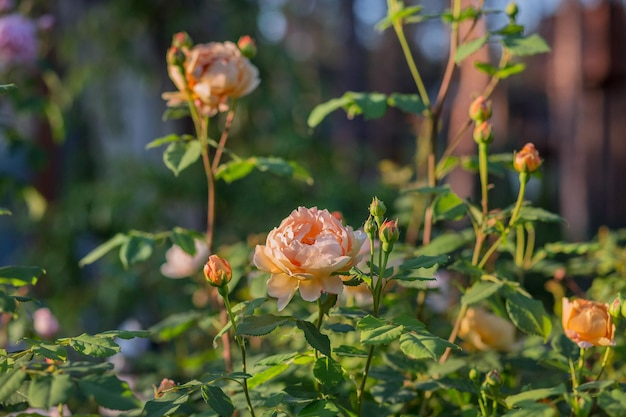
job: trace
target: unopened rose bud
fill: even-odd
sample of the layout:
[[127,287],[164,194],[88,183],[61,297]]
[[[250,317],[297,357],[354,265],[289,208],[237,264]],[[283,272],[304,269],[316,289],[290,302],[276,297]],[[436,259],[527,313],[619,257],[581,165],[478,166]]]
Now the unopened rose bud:
[[470,380],[475,381],[477,381],[479,377],[479,374],[477,370],[473,368],[471,369],[470,370],[468,376]]
[[374,240],[377,234],[377,226],[373,218],[370,215],[366,221],[364,225],[364,230],[365,232],[368,236],[370,240]]
[[168,49],[166,57],[167,63],[168,65],[177,66],[182,66],[185,61],[185,55],[181,48],[172,46]]
[[502,385],[502,379],[498,371],[494,369],[494,370],[489,371],[486,376],[485,383],[489,386],[494,387],[498,387]]
[[618,293],[618,294],[614,299],[609,305],[608,311],[611,316],[616,319],[621,318],[622,314],[622,310],[624,302],[624,298],[621,293]]
[[252,58],[256,55],[257,51],[256,45],[254,39],[248,35],[244,35],[238,40],[237,45],[242,54],[243,55],[248,58]]
[[204,274],[206,279],[210,285],[221,288],[226,286],[232,280],[232,270],[230,264],[224,259],[216,255],[211,255],[204,267]]
[[178,48],[190,48],[193,46],[193,42],[191,38],[187,33],[183,31],[184,32],[179,32],[173,35],[172,42],[171,46]]
[[535,147],[533,143],[527,143],[519,152],[515,153],[514,160],[514,167],[516,171],[530,173],[535,171],[538,169],[542,162],[539,156],[539,154]]
[[486,121],[476,125],[473,134],[473,138],[476,143],[481,144],[489,144],[494,140],[493,128],[490,122]]
[[398,220],[394,220],[392,221],[386,221],[381,225],[379,233],[379,238],[382,244],[382,248],[385,253],[389,253],[392,249],[394,244],[398,241],[399,237]]
[[491,101],[482,96],[478,96],[470,105],[469,110],[469,114],[470,118],[478,123],[485,121],[491,118],[492,114],[492,108]]
[[371,204],[370,203],[369,210],[370,214],[376,219],[379,219],[381,222],[386,212],[386,208],[385,204],[376,197],[374,197]]
[[505,12],[509,18],[510,20],[514,21],[519,11],[518,7],[516,2],[510,2],[507,6],[505,10]]

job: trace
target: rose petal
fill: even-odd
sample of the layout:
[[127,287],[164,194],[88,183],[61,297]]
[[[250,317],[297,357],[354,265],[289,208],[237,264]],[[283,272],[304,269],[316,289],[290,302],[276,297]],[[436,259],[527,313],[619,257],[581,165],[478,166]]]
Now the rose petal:
[[277,305],[278,311],[282,311],[293,297],[299,285],[299,280],[296,279],[284,274],[274,274],[267,282],[268,295],[278,299]]

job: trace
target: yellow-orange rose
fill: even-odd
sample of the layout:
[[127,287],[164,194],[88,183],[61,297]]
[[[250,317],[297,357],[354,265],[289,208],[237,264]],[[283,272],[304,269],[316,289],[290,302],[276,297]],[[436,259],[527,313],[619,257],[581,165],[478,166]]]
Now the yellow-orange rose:
[[302,298],[307,301],[316,301],[323,292],[338,294],[342,293],[343,285],[341,277],[332,273],[347,270],[356,264],[360,258],[359,251],[367,236],[361,231],[354,231],[351,227],[342,225],[341,221],[326,210],[311,209],[300,207],[269,233],[265,245],[256,245],[253,263],[261,270],[270,272],[271,276],[267,283],[268,294],[278,299],[278,311],[284,309],[298,289]]
[[167,100],[167,106],[176,106],[187,102],[189,93],[200,113],[206,116],[213,116],[219,111],[225,111],[229,110],[228,99],[242,97],[253,91],[259,85],[258,70],[241,52],[233,42],[212,43],[198,44],[189,49],[182,48],[185,58],[183,65],[184,74],[181,73],[180,67],[173,65],[168,65],[168,73],[179,91],[163,93],[163,98]]
[[459,330],[459,335],[471,349],[485,351],[489,350],[510,351],[513,349],[515,341],[515,328],[513,324],[507,320],[488,312],[481,308],[469,308],[466,313],[461,323]]
[[576,299],[571,301],[566,298],[562,298],[562,322],[565,333],[568,337],[582,348],[588,348],[592,346],[612,346],[615,344],[614,339],[615,326],[608,311],[608,304],[581,299]]

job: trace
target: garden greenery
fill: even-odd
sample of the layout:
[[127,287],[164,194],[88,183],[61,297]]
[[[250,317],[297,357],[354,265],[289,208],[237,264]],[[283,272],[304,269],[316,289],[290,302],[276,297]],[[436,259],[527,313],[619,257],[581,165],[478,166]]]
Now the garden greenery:
[[[55,339],[54,318],[46,312],[37,336],[5,341],[0,353],[0,407],[12,415],[47,415],[52,410],[61,415],[188,416],[571,416],[622,416],[626,407],[623,341],[625,233],[603,230],[596,240],[582,243],[554,242],[540,245],[536,235],[539,223],[561,223],[563,218],[533,205],[525,199],[527,183],[542,170],[540,153],[531,142],[512,155],[492,154],[490,146],[493,140],[491,95],[500,81],[524,71],[523,57],[550,52],[541,36],[526,34],[516,19],[518,10],[513,2],[503,10],[487,10],[482,2],[462,9],[460,0],[451,0],[451,8],[433,15],[397,0],[388,0],[387,15],[376,28],[395,31],[415,85],[416,94],[350,92],[314,107],[307,122],[314,129],[331,113],[342,108],[349,117],[380,118],[392,107],[422,121],[416,140],[426,166],[426,178],[415,175],[399,185],[398,198],[411,203],[395,219],[389,202],[373,197],[369,207],[363,207],[363,225],[345,225],[341,214],[322,208],[297,207],[263,239],[256,239],[253,251],[247,244],[216,245],[220,237],[215,236],[216,182],[222,180],[231,187],[248,175],[274,174],[310,184],[313,176],[297,162],[272,155],[238,156],[227,146],[238,103],[262,83],[254,63],[255,43],[247,35],[236,43],[196,43],[184,32],[176,33],[167,54],[168,73],[177,90],[162,94],[169,107],[165,118],[192,118],[194,132],[155,139],[146,148],[164,147],[163,161],[175,176],[196,163],[202,164],[207,202],[206,231],[189,230],[173,224],[170,230],[154,232],[134,230],[116,235],[95,248],[79,262],[86,267],[114,250],[126,269],[149,259],[160,245],[169,247],[162,274],[190,282],[207,301],[200,307],[174,314],[147,330],[122,329]],[[452,78],[460,65],[486,44],[498,54],[498,63],[474,61],[474,68],[490,76],[485,90],[476,92],[465,123],[444,149],[436,148]],[[405,34],[406,26],[440,18],[450,29],[450,53],[438,92],[432,96],[425,87]],[[0,324],[6,331],[29,304],[37,303],[27,291],[45,276],[45,266],[0,266]],[[151,383],[131,385],[110,359],[123,351],[122,346],[145,338],[153,342]],[[493,207],[489,179],[494,172],[515,172],[517,198],[504,208]],[[480,185],[479,202],[459,197],[444,180],[455,168],[477,173]],[[473,31],[488,14],[506,14],[508,23],[477,37]],[[478,155],[459,158],[451,154],[471,128]],[[592,287],[586,292],[577,286],[575,276],[595,275]],[[538,291],[525,285],[538,277],[547,291]],[[158,356],[173,351],[174,367]],[[461,38],[459,28],[462,23],[471,29]],[[9,209],[0,208],[0,215],[11,216]],[[419,236],[416,242],[401,236]]]

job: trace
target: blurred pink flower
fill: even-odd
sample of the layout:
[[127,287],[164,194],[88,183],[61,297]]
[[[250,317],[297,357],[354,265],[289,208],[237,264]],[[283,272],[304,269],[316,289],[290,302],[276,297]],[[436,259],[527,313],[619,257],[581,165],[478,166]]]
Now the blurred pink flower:
[[182,278],[191,276],[200,270],[202,266],[206,263],[209,256],[209,251],[205,242],[196,238],[195,243],[196,252],[194,256],[190,255],[177,245],[173,245],[165,254],[166,259],[166,263],[163,264],[160,269],[163,275],[170,278]]
[[14,6],[14,1],[12,0],[0,0],[0,12],[6,12],[13,8]]
[[0,68],[9,67],[16,65],[26,65],[34,63],[37,57],[38,46],[37,37],[37,29],[34,21],[19,14],[8,14],[10,15],[0,16]]
[[49,308],[40,308],[33,313],[34,327],[36,333],[45,339],[49,339],[53,337],[58,331],[60,327],[58,322],[52,313]]

